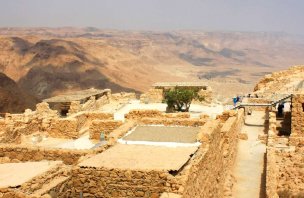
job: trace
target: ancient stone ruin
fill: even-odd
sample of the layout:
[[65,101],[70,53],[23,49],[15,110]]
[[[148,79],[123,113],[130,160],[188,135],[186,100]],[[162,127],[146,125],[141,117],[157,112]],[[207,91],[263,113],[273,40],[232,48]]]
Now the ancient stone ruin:
[[[265,153],[260,153],[262,167],[260,175],[254,175],[264,182],[264,187],[256,189],[267,197],[302,197],[304,189],[303,165],[304,137],[304,92],[293,92],[283,100],[291,105],[291,109],[279,117],[275,108],[276,102],[268,98],[245,98],[242,104],[232,110],[226,110],[221,106],[194,103],[188,113],[165,113],[166,104],[162,103],[163,90],[173,86],[192,87],[199,87],[201,94],[210,99],[205,102],[212,103],[211,88],[199,83],[159,83],[137,100],[135,93],[126,93],[112,94],[110,90],[100,90],[92,89],[74,92],[47,99],[37,105],[35,111],[27,110],[22,114],[6,114],[0,121],[0,197],[32,198],[37,197],[158,197],[166,198],[181,197],[189,198],[200,197],[234,197],[242,191],[238,173],[243,167],[239,166],[245,146],[251,141],[265,149]],[[255,127],[259,127],[263,133],[258,135],[260,140],[252,140],[251,136]],[[257,115],[262,124],[258,125],[250,124],[250,120],[257,121]]]

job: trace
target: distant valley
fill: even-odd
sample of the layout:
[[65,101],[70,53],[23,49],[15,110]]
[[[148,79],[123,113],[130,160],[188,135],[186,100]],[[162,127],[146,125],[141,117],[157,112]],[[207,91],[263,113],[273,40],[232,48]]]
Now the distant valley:
[[219,101],[238,93],[251,91],[258,80],[268,73],[304,63],[304,38],[299,36],[292,36],[284,33],[218,32],[183,31],[169,32],[100,30],[95,28],[66,28],[0,28],[0,71],[16,82],[20,90],[40,100],[58,94],[71,90],[78,90],[92,87],[99,88],[111,88],[113,92],[122,91],[134,91],[138,93],[147,91],[153,83],[161,81],[205,81],[213,88]]

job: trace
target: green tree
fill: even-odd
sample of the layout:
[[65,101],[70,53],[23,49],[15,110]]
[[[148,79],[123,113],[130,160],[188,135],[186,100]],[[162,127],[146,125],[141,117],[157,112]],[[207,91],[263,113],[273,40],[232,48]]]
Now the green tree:
[[192,101],[195,99],[201,101],[205,99],[198,94],[199,89],[191,88],[193,89],[181,88],[175,87],[174,89],[166,90],[164,93],[164,99],[168,106],[167,107],[167,112],[172,112],[176,111],[183,112],[188,112]]

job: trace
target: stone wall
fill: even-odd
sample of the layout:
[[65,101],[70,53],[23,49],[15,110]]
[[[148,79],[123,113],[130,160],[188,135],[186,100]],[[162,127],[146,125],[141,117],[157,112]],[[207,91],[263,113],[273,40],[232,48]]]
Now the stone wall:
[[190,170],[188,174],[188,179],[185,186],[184,185],[183,197],[227,197],[231,196],[231,187],[227,181],[231,173],[230,172],[235,160],[237,148],[238,135],[244,122],[244,113],[241,109],[236,116],[230,118],[222,125],[220,120],[209,121],[203,126],[202,130],[207,132],[201,135],[202,144],[194,159]]
[[[269,126],[267,144],[267,154],[266,177],[266,196],[270,198],[287,197],[300,197],[304,196],[304,179],[303,175],[304,171],[303,161],[304,143],[304,138],[299,133],[291,134],[291,137],[285,136],[278,136],[276,125],[276,116],[275,112],[269,112]],[[293,109],[295,117],[299,116],[297,108],[294,109]],[[297,103],[299,101],[292,97],[292,101]],[[297,122],[298,119],[293,119]],[[294,102],[293,107],[294,108]]]
[[82,127],[89,127],[91,124],[93,120],[113,120],[114,118],[114,114],[112,113],[107,113],[96,111],[84,111],[77,113],[70,117],[71,118],[76,118],[77,120],[78,126],[78,130],[81,130]]
[[122,137],[128,132],[132,129],[137,126],[137,123],[134,121],[132,120],[128,120],[126,121],[119,127],[114,130],[107,136],[108,144],[110,145],[114,145],[116,143],[117,139],[121,138]]
[[269,147],[267,150],[267,156],[266,179],[266,193],[267,197],[271,198],[286,197],[294,197],[298,196],[299,197],[304,196],[303,191],[304,193],[304,179],[303,175],[304,171],[303,162],[303,154],[304,148],[296,148],[295,150],[291,149],[283,149],[281,150],[274,147]]
[[296,94],[292,96],[292,105],[291,126],[291,136],[299,136],[304,137],[304,94]]
[[24,114],[7,114],[5,118],[0,120],[0,126],[2,126],[0,130],[0,134],[2,134],[0,138],[0,142],[5,143],[11,142],[12,143],[20,143],[21,139],[21,135],[28,135],[39,132],[47,133],[50,136],[56,138],[78,138],[84,131],[82,129],[88,128],[91,124],[93,120],[99,119],[104,120],[111,119],[115,119],[113,114],[95,111],[85,111],[79,112],[65,118],[60,118],[56,111],[50,109],[47,103],[38,103],[37,106],[36,111],[26,110]]
[[[270,104],[271,102],[270,100],[263,98],[244,98],[242,102],[242,103],[246,103],[263,104]],[[249,111],[266,111],[270,108],[266,106],[251,106],[249,107],[245,107],[246,114]]]
[[49,135],[50,137],[59,138],[75,139],[79,137],[78,128],[78,124],[77,119],[73,118],[64,118],[60,119],[55,119],[51,121],[50,126],[46,131]]
[[62,161],[66,164],[75,164],[78,162],[79,158],[88,154],[91,154],[95,152],[94,150],[79,150],[63,149],[47,148],[28,146],[17,145],[5,144],[0,144],[0,157],[6,157],[20,161],[31,161],[52,160],[60,160]]
[[126,113],[125,118],[128,119],[139,120],[143,118],[190,118],[190,114],[188,113],[165,113],[158,110],[132,110],[127,114]]
[[36,105],[36,111],[26,110],[24,114],[6,114],[4,121],[4,126],[2,129],[3,134],[1,138],[0,137],[0,142],[5,143],[11,142],[12,143],[16,143],[20,142],[20,135],[27,135],[38,132],[44,132],[49,130],[53,120],[60,119],[56,111],[50,109],[47,103],[40,103]]
[[195,118],[191,119],[187,118],[143,118],[139,120],[138,123],[144,125],[156,125],[175,126],[191,126],[195,127],[198,126],[202,126],[206,123],[206,119],[201,119]]
[[123,124],[122,121],[110,120],[93,120],[92,124],[90,126],[90,139],[100,140],[100,133],[103,132],[105,136],[105,139],[108,140],[108,136],[112,131],[116,129]]
[[84,197],[101,197],[105,198],[120,197],[152,197],[157,198],[163,191],[176,192],[179,190],[180,186],[177,179],[166,171],[156,171],[134,170],[123,170],[115,169],[99,168],[81,167],[73,169],[72,176],[70,192],[69,197],[78,197],[80,192],[83,192]]

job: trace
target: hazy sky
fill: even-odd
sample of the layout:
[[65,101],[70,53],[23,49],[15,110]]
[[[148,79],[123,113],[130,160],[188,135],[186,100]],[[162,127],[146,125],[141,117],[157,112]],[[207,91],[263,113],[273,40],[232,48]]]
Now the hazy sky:
[[108,29],[125,29],[148,30],[173,30],[184,29],[207,30],[252,31],[279,31],[298,34],[304,34],[304,0],[0,0],[0,27],[25,26],[39,26],[48,27],[73,26],[84,27],[91,26]]

